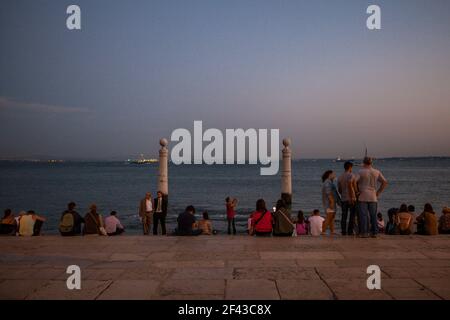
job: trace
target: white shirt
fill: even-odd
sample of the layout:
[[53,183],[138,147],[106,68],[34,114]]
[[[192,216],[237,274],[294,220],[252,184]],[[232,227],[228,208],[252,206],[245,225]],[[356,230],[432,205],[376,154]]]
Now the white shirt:
[[153,205],[151,199],[146,199],[146,212],[150,212],[153,211]]
[[324,217],[312,215],[314,216],[310,216],[308,220],[310,224],[310,232],[312,236],[320,236],[322,232],[322,226],[325,219],[323,218]]
[[111,215],[106,218],[105,219],[105,229],[107,233],[113,233],[117,231],[117,227],[124,229],[117,217]]
[[379,170],[369,167],[371,168],[364,168],[360,169],[356,179],[358,186],[360,192],[359,201],[366,202],[377,202],[377,194],[376,196],[377,188],[377,183],[383,183],[388,181],[384,177]]
[[157,203],[156,212],[162,212],[162,205],[161,201],[163,199],[158,197],[157,199]]

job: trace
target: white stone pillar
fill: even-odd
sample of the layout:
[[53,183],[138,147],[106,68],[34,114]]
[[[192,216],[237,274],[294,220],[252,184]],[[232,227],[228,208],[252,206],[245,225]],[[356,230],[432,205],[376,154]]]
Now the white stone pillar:
[[161,148],[159,152],[159,165],[158,186],[158,191],[161,191],[164,195],[168,195],[168,149],[167,147],[168,143],[167,139],[164,138],[160,140],[160,142]]
[[291,160],[291,150],[289,146],[291,142],[289,138],[284,138],[283,143],[284,147],[282,151],[282,172],[281,193],[281,197],[286,203],[288,207],[289,212],[291,211],[292,197],[292,183]]

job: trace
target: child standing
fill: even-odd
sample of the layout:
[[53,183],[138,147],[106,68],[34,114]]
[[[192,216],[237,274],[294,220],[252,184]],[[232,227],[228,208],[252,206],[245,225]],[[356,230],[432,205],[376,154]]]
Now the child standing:
[[228,197],[224,200],[226,200],[226,210],[228,225],[228,234],[231,235],[231,226],[233,229],[233,235],[237,234],[236,233],[235,218],[236,214],[235,209],[237,205],[237,199],[233,199],[229,197]]

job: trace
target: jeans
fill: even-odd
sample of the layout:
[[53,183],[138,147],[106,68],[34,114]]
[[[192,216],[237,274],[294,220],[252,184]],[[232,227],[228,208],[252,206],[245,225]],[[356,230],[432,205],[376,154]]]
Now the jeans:
[[153,234],[156,235],[158,234],[158,224],[161,223],[161,227],[162,235],[166,235],[166,226],[165,224],[166,214],[165,214],[161,212],[155,212],[153,216]]
[[[342,234],[343,235],[353,235],[354,231],[355,218],[356,214],[356,205],[352,204],[348,201],[344,201],[343,200],[342,205],[341,230]],[[348,223],[348,230],[347,227],[347,220],[348,214],[350,211],[350,215]]]
[[375,236],[378,232],[377,217],[377,202],[359,202],[358,206],[359,208],[359,230],[361,235],[367,235],[369,232],[369,221],[370,223],[370,233]]
[[233,229],[233,234],[237,234],[236,233],[235,218],[234,217],[232,218],[227,218],[228,222],[228,234],[231,234],[231,226]]

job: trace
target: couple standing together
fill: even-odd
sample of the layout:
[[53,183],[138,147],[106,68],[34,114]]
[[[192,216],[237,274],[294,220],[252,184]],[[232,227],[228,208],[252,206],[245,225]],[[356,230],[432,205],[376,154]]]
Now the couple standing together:
[[153,234],[156,235],[158,234],[158,227],[161,223],[161,231],[162,235],[166,235],[166,221],[168,202],[168,196],[163,194],[161,191],[157,191],[157,196],[154,200],[150,192],[146,193],[145,198],[140,201],[139,213],[143,226],[143,231],[144,235],[148,235],[150,230],[151,225],[153,222]]
[[[335,176],[334,172],[330,170],[325,172],[322,178],[323,183],[322,192],[324,210],[325,208],[326,218],[323,224],[323,234],[329,226],[331,233],[334,233],[334,220],[338,203],[342,207],[341,229],[343,235],[353,235],[354,231],[363,237],[369,237],[369,230],[372,237],[376,237],[378,232],[377,215],[378,199],[380,195],[387,186],[387,181],[379,170],[372,167],[373,161],[371,157],[365,157],[363,161],[363,166],[357,174],[352,173],[353,164],[347,161],[344,165],[345,172],[338,179],[338,186],[337,191],[334,184]],[[356,216],[358,219],[358,230],[354,230]],[[350,212],[348,226],[347,219]]]

